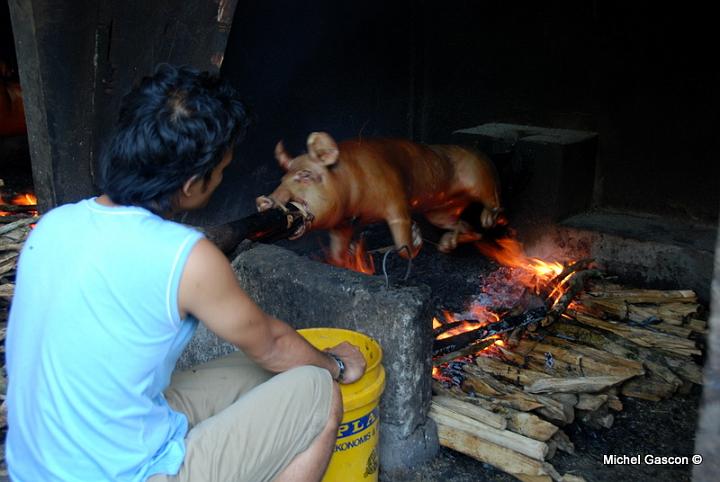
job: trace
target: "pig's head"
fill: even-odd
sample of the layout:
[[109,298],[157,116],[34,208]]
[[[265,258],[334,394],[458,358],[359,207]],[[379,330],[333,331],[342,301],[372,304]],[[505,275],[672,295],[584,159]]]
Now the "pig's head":
[[[309,215],[310,227],[318,229],[332,228],[340,222],[343,218],[340,187],[333,171],[338,161],[339,153],[337,143],[328,133],[316,132],[309,135],[307,142],[308,152],[292,159],[285,149],[283,143],[279,142],[275,149],[275,157],[286,173],[282,178],[281,183],[270,195],[257,197],[256,201],[257,209],[261,212],[274,207],[285,206],[291,202],[301,205]],[[306,222],[290,239],[294,239],[303,235],[308,226]]]

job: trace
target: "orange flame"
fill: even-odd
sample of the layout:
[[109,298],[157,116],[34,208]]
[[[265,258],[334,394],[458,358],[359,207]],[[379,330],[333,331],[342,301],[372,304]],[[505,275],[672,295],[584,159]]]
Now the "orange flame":
[[367,252],[363,238],[355,244],[354,249],[345,254],[344,258],[339,263],[332,260],[329,254],[326,251],[326,259],[328,263],[339,267],[367,274],[375,274],[375,269],[374,262],[371,254]]
[[487,243],[476,243],[477,247],[482,254],[492,258],[502,265],[523,270],[528,275],[520,277],[520,281],[526,286],[533,289],[536,293],[543,286],[561,273],[564,268],[562,264],[557,262],[547,262],[533,257],[529,257],[524,254],[522,244],[516,240],[511,238],[503,238],[495,241],[497,247]]
[[[37,197],[32,193],[17,194],[11,201],[7,202],[0,195],[0,204],[5,204],[23,206],[37,206]],[[9,211],[0,211],[0,216],[8,216],[14,214]],[[39,214],[37,210],[29,210],[25,212],[31,215],[36,216]]]
[[[537,293],[547,290],[551,294],[543,293],[556,303],[567,289],[567,283],[575,273],[571,273],[558,281],[558,276],[564,271],[565,267],[561,262],[549,262],[525,255],[522,245],[517,240],[510,238],[503,238],[492,243],[475,243],[479,250],[485,255],[492,258],[500,264],[512,269],[512,282],[518,282]],[[473,303],[469,309],[473,319],[481,321],[477,322],[467,321],[437,336],[438,340],[469,331],[478,329],[486,325],[500,320],[499,315],[480,303]],[[493,342],[474,353],[474,356],[488,356],[506,349],[506,342],[499,334],[487,338]],[[432,373],[435,380],[444,381],[451,380],[444,375],[442,369],[434,368]],[[444,324],[438,318],[433,318],[433,325],[434,329]],[[450,322],[455,321],[453,314],[445,313],[445,318]]]
[[[485,326],[490,322],[499,321],[499,316],[483,307],[473,307],[472,312],[475,318],[471,320],[466,320],[457,326],[450,329],[440,334],[435,338],[439,340],[463,333],[479,329]],[[445,324],[458,321],[454,315],[448,311],[444,311],[445,323],[440,322],[437,318],[433,317],[433,330]]]
[[20,205],[37,205],[37,197],[32,193],[26,193],[24,194],[20,194],[15,197],[11,202],[11,204]]

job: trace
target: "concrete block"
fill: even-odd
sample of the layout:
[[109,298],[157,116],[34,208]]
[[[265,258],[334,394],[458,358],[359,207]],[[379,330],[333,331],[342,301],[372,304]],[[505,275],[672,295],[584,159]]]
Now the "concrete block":
[[498,123],[492,123],[453,132],[453,138],[457,143],[471,146],[488,154],[496,165],[501,177],[502,198],[509,218],[516,225],[555,222],[566,217],[583,211],[590,207],[593,199],[597,142],[597,134],[592,132]]

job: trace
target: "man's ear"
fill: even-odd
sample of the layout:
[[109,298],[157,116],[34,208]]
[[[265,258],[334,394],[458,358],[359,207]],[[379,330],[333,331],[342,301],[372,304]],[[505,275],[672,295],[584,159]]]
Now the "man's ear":
[[339,152],[337,144],[333,138],[328,134],[324,132],[313,132],[308,136],[307,143],[308,151],[312,159],[326,166],[330,166],[336,163],[339,156]]
[[181,189],[181,194],[187,197],[192,196],[192,191],[193,187],[197,182],[201,182],[202,180],[199,175],[194,175],[186,180]]

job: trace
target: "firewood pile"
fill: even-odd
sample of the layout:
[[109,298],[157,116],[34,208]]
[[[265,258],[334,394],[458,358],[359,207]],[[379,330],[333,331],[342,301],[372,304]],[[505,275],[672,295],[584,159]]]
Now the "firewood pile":
[[[436,422],[441,445],[463,453],[506,472],[523,481],[584,480],[576,474],[559,475],[550,461],[558,450],[573,454],[574,446],[563,428],[575,422],[597,430],[612,428],[616,413],[623,410],[622,396],[657,401],[689,390],[693,384],[702,384],[701,357],[708,325],[694,291],[633,289],[610,282],[587,260],[565,269],[547,288],[540,289],[541,304],[520,314],[512,311],[496,316],[498,320],[472,330],[434,341],[433,397],[429,416]],[[447,322],[434,330],[437,335],[459,323]]]
[[0,373],[0,429],[4,429],[6,425],[6,410],[5,397],[7,384],[4,359],[7,324],[10,302],[14,292],[16,267],[19,254],[24,242],[31,231],[31,225],[37,222],[39,217],[31,214],[31,209],[36,206],[23,206],[1,205],[0,210],[10,214],[0,217],[0,351],[2,355],[2,373]]

